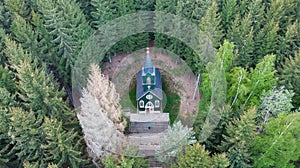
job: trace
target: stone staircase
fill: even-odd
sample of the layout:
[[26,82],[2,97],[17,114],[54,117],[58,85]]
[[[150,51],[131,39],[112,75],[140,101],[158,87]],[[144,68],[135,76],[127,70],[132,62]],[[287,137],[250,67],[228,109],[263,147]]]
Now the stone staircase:
[[[132,144],[139,146],[139,150],[138,155],[150,160],[150,167],[154,168],[155,167],[162,167],[162,163],[156,160],[155,156],[156,150],[157,152],[160,148],[160,144],[166,132],[165,132],[168,127],[169,123],[169,114],[167,113],[161,113],[157,114],[131,114],[130,119],[129,131],[130,133],[128,136],[129,142],[130,140]],[[149,124],[150,122],[151,127],[150,129],[148,128]]]

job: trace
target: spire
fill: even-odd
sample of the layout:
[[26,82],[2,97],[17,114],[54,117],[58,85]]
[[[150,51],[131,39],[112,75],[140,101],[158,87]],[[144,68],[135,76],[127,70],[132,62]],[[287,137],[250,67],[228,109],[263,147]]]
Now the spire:
[[149,47],[147,47],[147,54],[146,59],[144,64],[144,68],[153,68],[152,62],[150,56]]

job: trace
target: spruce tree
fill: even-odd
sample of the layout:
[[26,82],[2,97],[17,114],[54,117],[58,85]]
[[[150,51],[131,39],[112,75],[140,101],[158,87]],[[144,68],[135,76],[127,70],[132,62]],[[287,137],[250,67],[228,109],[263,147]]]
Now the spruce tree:
[[9,111],[9,109],[13,107],[14,103],[13,96],[4,88],[0,87],[0,131],[0,167],[2,163],[6,163],[10,160],[11,154],[9,153],[9,149],[13,146],[9,143],[11,142],[11,137],[9,134],[10,129],[9,120],[10,116]]
[[226,1],[222,3],[221,14],[222,20],[221,24],[222,22],[222,28],[223,28],[225,33],[227,33],[229,32],[229,28],[230,28],[232,24],[232,20],[233,21],[236,14],[237,6],[237,1],[235,0],[224,0]]
[[0,67],[0,87],[6,89],[8,92],[13,94],[17,91],[16,86],[16,81],[14,79],[14,74],[6,67],[7,68],[3,68],[1,65]]
[[134,1],[136,5],[136,10],[139,11],[154,11],[155,5],[155,0],[134,0]]
[[45,136],[40,128],[41,124],[42,126],[43,119],[41,116],[37,117],[33,111],[25,111],[20,108],[15,108],[10,111],[10,119],[9,124],[10,128],[9,135],[11,138],[11,144],[14,146],[10,149],[9,153],[13,153],[17,158],[18,165],[22,165],[24,161],[33,162],[38,162],[42,156],[43,150],[41,149],[41,145],[43,142]]
[[37,36],[32,26],[26,22],[26,20],[17,14],[15,14],[12,23],[11,28],[10,28],[13,35],[12,34],[12,39],[21,44],[24,49],[31,52],[33,56],[39,56],[39,51],[37,39]]
[[63,99],[64,93],[58,90],[58,86],[54,79],[53,75],[46,72],[45,64],[39,65],[38,61],[32,58],[31,54],[23,50],[21,46],[17,44],[13,41],[7,40],[6,45],[6,54],[9,58],[10,65],[15,70],[18,81],[17,87],[18,89],[18,95],[19,99],[23,102],[22,104],[25,109],[30,109],[36,113],[36,115],[47,116],[51,116],[55,117],[59,119],[64,119],[65,121],[69,119],[70,112],[68,108],[66,103]]
[[249,4],[248,11],[249,9],[249,15],[251,15],[251,20],[253,27],[253,34],[257,34],[260,30],[261,28],[264,24],[265,7],[264,3],[262,1],[264,0],[256,0]]
[[45,136],[45,141],[42,145],[41,148],[42,148],[44,152],[43,159],[41,162],[46,164],[45,166],[50,163],[54,163],[59,167],[63,167],[63,165],[67,165],[71,167],[81,167],[85,161],[81,158],[80,146],[82,142],[79,138],[78,133],[73,130],[69,130],[67,131],[63,129],[63,126],[62,121],[58,121],[58,120],[52,117],[51,118],[45,117],[44,120],[43,124],[41,127]]
[[261,59],[266,55],[271,54],[275,54],[278,43],[278,39],[279,37],[277,33],[278,33],[279,27],[278,22],[273,21],[275,20],[271,20],[267,22],[266,22],[263,28],[258,32],[257,37],[256,35],[254,39],[255,41],[255,50],[254,54],[255,54],[257,58],[255,59]]
[[[167,31],[167,29],[166,25],[170,25],[167,23],[172,21],[171,18],[166,16],[164,13],[173,14],[175,14],[176,0],[156,0],[155,9],[155,10],[157,13],[154,19],[155,19],[154,26],[156,31],[159,32],[163,32]],[[171,38],[164,34],[155,33],[155,46],[159,47],[160,48],[167,48],[168,45]]]
[[300,81],[300,70],[299,72],[300,66],[300,49],[299,51],[295,53],[295,57],[291,57],[286,58],[284,63],[282,63],[282,68],[279,68],[278,72],[279,82],[280,84],[285,86],[287,89],[292,90],[296,93],[295,94],[293,98],[293,103],[296,108],[298,108],[300,105]]
[[256,108],[252,108],[248,110],[244,112],[245,113],[239,117],[241,118],[236,118],[231,122],[227,124],[226,129],[226,135],[223,135],[225,140],[222,142],[221,147],[220,147],[222,151],[226,152],[230,162],[230,167],[243,168],[247,167],[251,167],[251,162],[252,158],[251,153],[251,148],[252,148],[254,144],[252,142],[255,136],[255,128],[256,128],[255,124]]
[[225,153],[219,154],[215,154],[211,157],[209,151],[205,150],[205,146],[198,143],[197,143],[190,146],[187,146],[184,151],[179,152],[177,155],[178,159],[177,160],[177,167],[182,168],[191,167],[189,168],[204,167],[221,168],[225,168],[229,166],[229,161]]
[[4,29],[0,28],[0,64],[3,65],[7,62],[6,57],[4,53],[5,45],[5,40],[6,36],[5,31]]
[[212,167],[212,162],[210,158],[208,150],[207,152],[204,147],[198,143],[197,143],[191,146],[187,146],[184,151],[180,151],[178,154],[178,167],[180,168],[184,168],[188,167],[192,168],[201,167]]
[[255,65],[255,62],[253,62],[254,56],[253,54],[254,50],[254,40],[252,23],[250,14],[247,15],[243,18],[238,14],[235,19],[228,33],[227,34],[227,39],[228,39],[235,44],[237,51],[237,56],[235,61],[237,66],[246,67],[251,67]]
[[41,28],[39,28],[41,39],[45,39],[44,47],[48,49],[50,60],[52,64],[58,72],[60,77],[63,81],[66,88],[69,83],[70,85],[70,81],[71,67],[72,67],[77,55],[79,52],[84,41],[90,34],[90,28],[86,20],[84,15],[80,9],[80,6],[73,0],[62,1],[46,0],[47,1],[38,0],[37,3],[42,22]]
[[29,1],[25,0],[27,1],[21,0],[9,0],[11,1],[7,1],[5,5],[6,5],[8,10],[14,15],[16,14],[22,16],[20,17],[26,18],[29,22],[30,18],[30,14],[31,10],[29,5]]
[[285,34],[284,35],[280,35],[279,40],[278,48],[276,53],[277,53],[276,65],[280,67],[282,62],[284,62],[285,58],[290,56],[294,56],[295,51],[297,51],[299,47],[300,43],[300,38],[299,40],[300,34],[300,32],[297,27],[299,27],[296,22],[287,26],[287,29]]
[[106,23],[118,17],[117,4],[118,3],[114,0],[91,0],[92,12],[91,11],[92,20],[91,22],[94,29],[98,29],[99,28]]
[[217,4],[215,0],[213,0],[211,6],[209,6],[204,16],[204,17],[201,18],[200,25],[201,30],[207,33],[207,37],[208,36],[210,40],[212,40],[214,47],[219,47],[221,43],[221,41],[223,37],[223,32],[221,28],[221,18],[218,12],[218,8]]

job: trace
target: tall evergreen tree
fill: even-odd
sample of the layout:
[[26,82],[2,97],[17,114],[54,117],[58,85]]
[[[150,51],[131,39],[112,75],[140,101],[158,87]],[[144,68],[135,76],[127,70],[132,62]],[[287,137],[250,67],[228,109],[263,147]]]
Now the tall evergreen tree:
[[5,45],[5,40],[6,36],[5,31],[3,28],[0,28],[0,64],[3,65],[5,64],[7,60],[6,61],[6,57],[4,53]]
[[276,62],[277,66],[281,67],[280,63],[284,62],[285,57],[294,56],[296,50],[297,51],[298,49],[300,44],[300,40],[299,38],[300,36],[299,25],[297,25],[297,22],[295,22],[287,26],[287,29],[285,34],[284,35],[280,35],[279,40],[278,49],[276,50],[277,56]]
[[285,86],[287,89],[292,90],[296,93],[295,94],[293,98],[293,103],[296,108],[298,108],[300,105],[300,81],[300,70],[299,72],[300,66],[300,49],[299,51],[295,53],[295,57],[291,57],[286,58],[284,63],[282,63],[282,68],[279,68],[278,73],[279,78],[279,82],[280,84]]
[[10,28],[13,35],[12,39],[21,44],[24,49],[28,51],[30,51],[33,56],[39,56],[39,51],[37,39],[37,35],[34,31],[33,27],[23,18],[17,14],[15,14],[12,23],[11,28]]
[[[177,0],[156,0],[155,9],[155,11],[158,13],[155,15],[155,19],[154,26],[156,31],[159,32],[163,32],[167,31],[166,26],[167,25],[169,25],[168,22],[171,22],[170,18],[168,17],[164,14],[162,13],[175,14],[175,12]],[[168,45],[171,38],[166,35],[157,33],[156,35],[155,33],[155,46],[161,48],[167,48]]]
[[251,148],[252,148],[254,144],[252,142],[255,136],[255,127],[256,129],[255,122],[256,110],[257,109],[253,108],[246,111],[242,116],[241,114],[240,119],[235,119],[230,123],[227,125],[226,129],[227,135],[224,136],[225,141],[223,141],[221,146],[221,150],[225,152],[226,150],[230,163],[230,167],[240,168],[251,167],[251,162],[252,158],[251,153]]
[[253,62],[254,56],[253,57],[254,48],[254,44],[253,29],[252,25],[251,16],[250,14],[246,15],[243,19],[238,13],[231,27],[230,26],[230,30],[227,34],[227,39],[234,43],[238,51],[237,56],[235,61],[237,66],[246,67],[252,67],[256,64]]
[[90,68],[91,70],[87,84],[86,89],[90,94],[97,98],[99,105],[106,111],[107,115],[109,118],[115,125],[120,131],[124,131],[125,125],[126,125],[125,121],[122,121],[122,116],[121,107],[119,103],[120,99],[119,95],[116,91],[115,85],[107,78],[102,74],[100,69],[99,66],[92,64]]
[[269,119],[273,117],[277,117],[278,114],[283,112],[290,113],[293,107],[292,102],[292,98],[294,94],[293,91],[286,90],[283,86],[279,88],[274,88],[270,90],[261,96],[261,101],[260,105],[258,109],[258,123],[267,123]]
[[43,159],[41,163],[45,164],[54,163],[59,167],[64,167],[62,166],[67,165],[71,167],[82,167],[85,161],[82,159],[80,150],[81,141],[78,137],[78,133],[73,130],[69,130],[67,131],[63,129],[63,126],[62,121],[58,121],[58,120],[54,118],[52,119],[45,117],[43,122],[42,129],[45,135],[45,141],[42,145],[41,148],[43,149],[44,153]]
[[278,39],[279,37],[277,33],[278,33],[279,27],[278,22],[273,21],[275,20],[271,20],[267,22],[266,22],[264,26],[258,33],[255,37],[255,51],[256,59],[260,59],[269,54],[275,54],[278,43]]
[[187,146],[184,151],[179,152],[177,155],[178,159],[177,160],[177,167],[182,168],[191,167],[189,168],[204,167],[223,168],[228,167],[229,165],[229,161],[225,154],[225,153],[220,154],[216,154],[211,157],[209,154],[210,154],[210,152],[206,150],[203,146],[198,143],[196,143],[191,146]]
[[0,87],[0,124],[1,122],[0,129],[0,166],[3,164],[8,162],[11,156],[10,152],[9,154],[9,149],[13,146],[9,143],[11,142],[11,137],[9,134],[10,129],[9,120],[10,117],[9,110],[13,106],[14,102],[13,97],[5,88]]
[[117,4],[116,0],[108,0],[110,1],[104,0],[91,0],[91,5],[93,8],[91,13],[92,19],[92,24],[94,29],[98,29],[99,28],[107,22],[112,20],[118,17]]
[[218,8],[217,4],[215,0],[213,0],[211,6],[209,6],[204,16],[204,17],[201,18],[200,25],[201,30],[207,33],[207,37],[208,36],[210,40],[212,40],[214,47],[219,47],[221,43],[221,41],[223,37],[223,33],[221,27],[221,18],[218,12]]
[[154,11],[155,7],[155,0],[134,0],[134,2],[136,5],[136,10],[139,11]]
[[9,0],[11,1],[7,1],[5,5],[6,5],[9,11],[14,15],[16,14],[21,16],[22,17],[28,19],[26,20],[30,20],[30,14],[31,10],[29,4],[28,5],[29,1],[28,0],[22,1],[24,0]]
[[49,0],[45,1],[38,0],[37,4],[39,11],[37,12],[41,13],[42,27],[37,31],[41,31],[40,35],[47,40],[45,45],[43,46],[49,49],[50,54],[50,58],[52,65],[56,68],[59,73],[60,78],[65,82],[64,85],[70,84],[70,78],[71,68],[82,45],[85,40],[90,34],[90,29],[84,15],[80,9],[80,6],[74,0],[60,1]]
[[43,120],[42,116],[36,117],[36,116],[33,111],[25,111],[20,108],[15,108],[10,111],[11,114],[9,123],[10,129],[9,135],[10,135],[13,147],[11,149],[9,153],[13,153],[16,157],[17,156],[16,160],[18,161],[18,165],[23,165],[21,164],[25,161],[32,162],[37,162],[40,158],[43,151],[41,148],[41,143],[43,143],[44,135],[41,129],[39,129],[42,124]]
[[237,1],[235,0],[225,0],[224,4],[223,2],[222,5],[221,11],[222,23],[222,28],[223,28],[225,33],[228,33],[229,31],[230,26],[231,28],[232,22],[234,19],[235,14],[236,16],[237,5]]
[[44,64],[39,65],[36,59],[33,59],[31,55],[23,50],[21,46],[16,44],[14,41],[6,40],[6,54],[9,58],[10,66],[15,70],[18,81],[17,89],[18,87],[18,96],[22,102],[24,109],[30,109],[36,113],[36,115],[45,116],[43,115],[52,116],[61,119],[68,120],[69,110],[66,103],[63,99],[64,93],[58,90],[58,86],[54,79],[52,74],[48,74]]

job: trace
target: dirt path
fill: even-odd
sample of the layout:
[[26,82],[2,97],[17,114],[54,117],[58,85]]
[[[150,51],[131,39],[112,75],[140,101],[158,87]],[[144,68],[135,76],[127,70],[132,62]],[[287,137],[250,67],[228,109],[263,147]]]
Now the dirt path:
[[[165,50],[161,50],[156,48],[150,48],[150,54],[152,61],[153,65],[157,68],[161,70],[162,74],[166,74],[170,76],[175,85],[170,87],[175,89],[180,96],[181,100],[179,115],[185,119],[189,118],[188,123],[192,124],[191,123],[198,110],[198,103],[200,99],[200,94],[197,90],[196,96],[194,101],[193,96],[196,82],[196,78],[189,68],[182,60],[175,57],[170,57]],[[146,55],[146,50],[140,50],[131,54],[123,53],[111,57],[111,62],[104,63],[104,69],[103,73],[109,77],[116,84],[116,88],[119,93],[121,97],[128,93],[128,89],[130,82],[135,74],[142,68]]]

